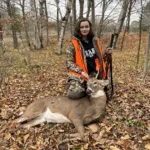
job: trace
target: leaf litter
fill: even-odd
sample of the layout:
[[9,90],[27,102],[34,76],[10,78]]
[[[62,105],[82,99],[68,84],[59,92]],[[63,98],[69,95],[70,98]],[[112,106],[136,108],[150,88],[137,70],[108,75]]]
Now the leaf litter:
[[[65,53],[61,56],[57,56],[53,53],[54,57],[49,60],[50,66],[46,68],[42,68],[37,74],[32,73],[30,74],[17,73],[12,76],[10,76],[7,85],[3,85],[5,90],[6,95],[0,97],[0,149],[11,150],[36,150],[34,149],[43,150],[82,150],[149,150],[150,148],[150,77],[149,75],[144,83],[142,77],[142,67],[135,69],[136,54],[136,50],[134,51],[130,47],[122,52],[116,50],[113,55],[113,72],[115,92],[112,100],[107,103],[106,114],[102,122],[96,122],[95,125],[91,125],[90,127],[93,132],[86,126],[87,142],[83,141],[79,138],[74,138],[72,141],[69,135],[77,133],[76,129],[74,128],[73,124],[63,123],[65,124],[52,124],[44,123],[29,129],[24,129],[19,126],[11,126],[12,121],[20,116],[27,106],[32,102],[41,98],[49,96],[66,96],[67,84],[67,73],[65,63]],[[141,56],[144,53],[143,50]]]

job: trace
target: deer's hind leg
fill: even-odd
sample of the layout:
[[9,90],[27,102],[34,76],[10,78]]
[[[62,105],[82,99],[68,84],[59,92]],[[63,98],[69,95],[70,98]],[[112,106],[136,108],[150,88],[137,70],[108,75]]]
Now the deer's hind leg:
[[40,124],[41,123],[45,122],[46,121],[45,118],[44,119],[41,115],[40,117],[35,118],[26,123],[22,125],[24,129],[25,128],[28,128],[29,130],[29,128]]
[[94,118],[91,116],[86,116],[83,120],[83,124],[86,125],[87,125],[94,121]]
[[28,120],[30,118],[24,117],[20,116],[22,117],[18,117],[20,118],[14,120],[13,123],[22,123]]

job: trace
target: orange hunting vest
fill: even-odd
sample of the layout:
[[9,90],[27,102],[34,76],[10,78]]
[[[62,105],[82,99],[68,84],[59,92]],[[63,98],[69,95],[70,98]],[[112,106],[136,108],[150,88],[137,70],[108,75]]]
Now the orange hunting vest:
[[[84,72],[88,74],[87,66],[85,62],[84,63],[84,59],[82,55],[82,51],[81,46],[80,46],[78,41],[75,39],[74,39],[71,41],[75,49],[75,62]],[[98,38],[97,42],[98,48],[100,51],[101,56],[102,60],[102,64],[103,62],[102,66],[101,65],[98,58],[95,59],[96,67],[96,71],[99,71],[100,69],[100,67],[103,67],[102,70],[103,70],[102,74],[102,78],[105,79],[106,79],[106,67],[102,54],[102,49],[100,45],[100,41]],[[71,74],[72,74],[82,77],[86,82],[87,80],[87,78],[86,78],[79,73],[75,72],[71,70],[70,69],[68,73]]]

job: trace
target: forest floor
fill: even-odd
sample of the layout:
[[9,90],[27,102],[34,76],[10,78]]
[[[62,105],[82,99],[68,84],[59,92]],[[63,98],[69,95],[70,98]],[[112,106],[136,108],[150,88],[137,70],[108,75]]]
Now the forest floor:
[[[125,40],[123,51],[118,50],[114,50],[113,57],[113,73],[115,92],[112,100],[107,103],[106,114],[102,122],[96,122],[95,124],[98,129],[96,132],[92,133],[88,127],[85,126],[86,132],[90,132],[87,136],[88,141],[86,143],[79,138],[72,140],[66,135],[72,134],[77,132],[73,125],[68,123],[60,124],[54,124],[44,123],[29,129],[24,129],[20,127],[12,126],[12,121],[20,116],[19,114],[33,101],[44,97],[60,95],[66,95],[67,83],[67,74],[65,61],[66,57],[65,52],[62,56],[55,55],[56,45],[55,41],[49,48],[39,51],[32,52],[26,56],[30,57],[30,62],[27,62],[27,65],[30,71],[28,71],[26,66],[19,63],[15,64],[15,70],[13,67],[13,74],[5,79],[2,83],[1,87],[0,108],[0,150],[68,150],[141,150],[150,150],[150,76],[143,80],[144,55],[146,47],[146,36],[143,36],[142,48],[140,54],[140,61],[137,69],[136,66],[136,61],[138,38],[136,35],[128,35]],[[13,59],[5,59],[11,63],[17,61]],[[25,65],[27,60],[19,58],[21,62],[25,61]],[[20,72],[17,71],[17,64],[19,65]],[[20,54],[15,54],[16,59]],[[2,58],[7,58],[8,56]]]

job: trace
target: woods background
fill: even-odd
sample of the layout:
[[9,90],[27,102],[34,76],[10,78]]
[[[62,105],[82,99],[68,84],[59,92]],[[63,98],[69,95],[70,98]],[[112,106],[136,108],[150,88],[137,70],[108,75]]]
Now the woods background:
[[[121,50],[123,47],[123,43],[126,32],[129,33],[139,33],[139,45],[137,57],[137,64],[139,60],[141,40],[141,35],[143,31],[148,32],[150,22],[149,13],[150,2],[147,0],[119,0],[115,1],[111,0],[91,0],[87,1],[81,0],[78,1],[74,0],[62,1],[56,0],[52,1],[46,0],[0,0],[0,46],[3,50],[6,44],[13,44],[14,49],[19,49],[21,45],[27,50],[39,50],[43,48],[51,45],[52,38],[56,35],[58,40],[57,54],[62,54],[62,50],[64,43],[65,37],[71,37],[73,34],[75,25],[77,20],[83,17],[89,18],[93,25],[93,29],[98,37],[103,37],[107,34],[116,33],[117,35],[115,46],[116,47],[117,42],[120,32],[124,32],[123,39],[122,38]],[[148,58],[146,58],[145,63],[144,76],[146,76],[148,65]],[[147,57],[150,54],[146,54]]]

